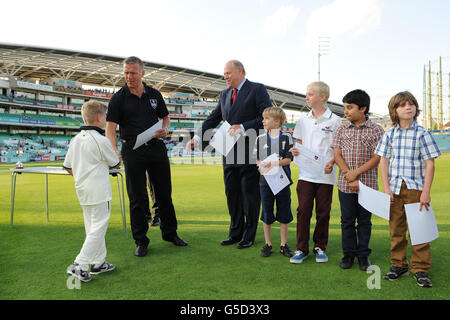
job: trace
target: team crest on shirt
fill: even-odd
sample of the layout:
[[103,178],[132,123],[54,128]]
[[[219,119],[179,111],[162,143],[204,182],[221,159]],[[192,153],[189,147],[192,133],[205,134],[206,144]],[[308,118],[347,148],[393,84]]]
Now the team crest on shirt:
[[149,99],[151,107],[154,109],[158,108],[157,107],[157,99]]

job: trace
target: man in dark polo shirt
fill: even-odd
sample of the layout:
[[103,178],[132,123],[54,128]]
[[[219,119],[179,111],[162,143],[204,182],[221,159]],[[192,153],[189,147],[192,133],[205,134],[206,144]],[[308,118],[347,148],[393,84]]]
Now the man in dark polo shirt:
[[[142,80],[144,73],[143,61],[136,57],[130,57],[124,60],[123,66],[126,85],[113,95],[109,103],[107,117],[106,135],[109,139],[115,151],[123,160],[125,168],[127,189],[130,205],[130,217],[132,234],[137,247],[135,252],[135,256],[146,256],[147,248],[150,241],[146,235],[148,230],[148,221],[146,217],[150,214],[149,201],[146,185],[146,170],[154,186],[156,198],[158,199],[160,215],[162,236],[163,240],[172,242],[178,246],[187,246],[186,242],[177,236],[177,221],[171,197],[171,180],[170,165],[165,145],[161,138],[166,136],[170,125],[169,114],[162,96],[159,91],[146,85]],[[141,133],[157,123],[161,118],[163,122],[163,128],[157,131],[155,137],[137,149],[133,150],[137,135]],[[120,133],[123,142],[121,153],[117,149],[116,125],[119,125]]]

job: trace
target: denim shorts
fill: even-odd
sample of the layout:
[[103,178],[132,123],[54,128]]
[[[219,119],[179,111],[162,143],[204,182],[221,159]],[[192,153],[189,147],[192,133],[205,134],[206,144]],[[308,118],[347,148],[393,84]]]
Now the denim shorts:
[[[293,220],[293,217],[291,209],[291,191],[289,186],[285,188],[276,195],[275,196],[268,185],[260,185],[260,192],[262,204],[262,210],[261,219],[265,224],[271,224],[276,221],[282,223],[287,224]],[[274,214],[274,205],[276,202],[276,217]]]

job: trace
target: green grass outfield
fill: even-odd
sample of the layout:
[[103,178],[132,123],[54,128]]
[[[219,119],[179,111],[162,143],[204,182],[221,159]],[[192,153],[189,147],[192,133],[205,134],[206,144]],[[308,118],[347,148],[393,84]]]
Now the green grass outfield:
[[[172,165],[173,199],[179,224],[178,234],[190,244],[186,247],[180,248],[162,240],[159,228],[151,227],[148,234],[151,240],[148,256],[139,259],[133,255],[135,247],[129,228],[128,201],[126,196],[128,239],[124,238],[116,184],[113,179],[113,209],[107,236],[108,261],[117,265],[115,271],[93,277],[91,283],[82,283],[78,290],[64,272],[78,254],[84,239],[84,229],[82,213],[75,194],[73,179],[69,176],[49,176],[50,222],[46,221],[45,206],[44,175],[22,174],[17,177],[14,226],[10,227],[10,213],[11,165],[0,165],[0,299],[153,299],[190,300],[267,299],[276,300],[347,299],[366,300],[389,299],[450,299],[450,257],[450,212],[449,208],[450,172],[450,153],[446,153],[436,161],[436,173],[432,191],[432,203],[437,219],[440,237],[431,243],[433,263],[430,274],[433,284],[433,289],[424,289],[417,286],[411,275],[394,282],[383,280],[381,276],[389,270],[389,233],[387,220],[372,216],[371,262],[381,269],[380,289],[368,289],[367,280],[374,275],[359,270],[356,263],[351,270],[342,270],[338,265],[342,257],[339,203],[335,187],[330,224],[329,244],[327,250],[329,263],[317,264],[312,255],[301,265],[290,264],[289,260],[277,252],[280,239],[278,223],[274,224],[272,238],[275,250],[270,258],[261,258],[259,254],[264,242],[262,223],[258,228],[255,246],[240,251],[233,246],[222,247],[219,242],[227,237],[229,223],[223,181],[222,167],[218,165]],[[290,224],[288,243],[295,249],[296,219]],[[292,187],[292,209],[296,213],[297,199],[294,183]],[[297,166],[292,165],[294,181],[298,176]],[[376,285],[376,281],[372,278],[369,282]]]

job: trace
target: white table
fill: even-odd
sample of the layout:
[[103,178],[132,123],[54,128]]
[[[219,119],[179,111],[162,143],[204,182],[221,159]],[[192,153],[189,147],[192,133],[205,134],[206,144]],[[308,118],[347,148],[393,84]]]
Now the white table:
[[[26,167],[21,169],[13,168],[9,169],[12,173],[11,192],[11,226],[13,226],[14,206],[16,186],[16,178],[18,174],[26,173],[39,174],[45,174],[46,204],[47,223],[49,220],[48,189],[48,174],[61,175],[69,175],[69,173],[61,167]],[[122,172],[124,172],[124,169],[110,169],[109,174],[117,178],[117,182],[119,194],[122,216],[124,233],[126,239],[127,238],[126,221],[126,217],[124,195],[124,188]]]

